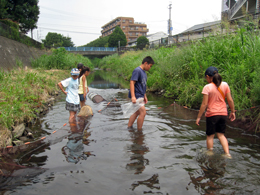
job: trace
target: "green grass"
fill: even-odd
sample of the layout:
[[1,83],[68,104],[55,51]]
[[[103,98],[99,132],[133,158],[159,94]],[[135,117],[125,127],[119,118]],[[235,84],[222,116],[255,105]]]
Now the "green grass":
[[6,72],[0,71],[0,129],[6,128],[11,129],[13,126],[23,122],[27,122],[36,117],[36,113],[38,112],[38,108],[49,98],[51,93],[57,90],[57,83],[66,76],[69,77],[69,71],[58,71],[52,70],[34,69],[30,69],[26,70],[17,68],[19,69],[10,72]]

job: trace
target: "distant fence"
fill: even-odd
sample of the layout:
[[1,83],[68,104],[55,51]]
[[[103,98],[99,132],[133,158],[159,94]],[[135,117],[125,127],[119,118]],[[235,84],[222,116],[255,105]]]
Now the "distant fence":
[[34,40],[24,34],[20,32],[16,29],[5,24],[1,22],[0,23],[0,36],[2,36],[16,41],[20,42],[29,46],[32,46],[38,48],[42,48],[42,44],[41,43]]
[[148,49],[152,49],[157,48],[170,46],[179,45],[186,42],[189,43],[189,41],[192,41],[201,40],[206,37],[210,36],[214,36],[218,34],[222,34],[226,31],[221,28],[221,23],[217,23],[209,26],[202,27],[198,29],[190,31],[189,31],[175,35],[170,36],[151,41],[149,41],[149,45],[141,45],[137,46],[136,43],[132,45],[120,48],[120,51],[134,51],[139,50],[144,48]]

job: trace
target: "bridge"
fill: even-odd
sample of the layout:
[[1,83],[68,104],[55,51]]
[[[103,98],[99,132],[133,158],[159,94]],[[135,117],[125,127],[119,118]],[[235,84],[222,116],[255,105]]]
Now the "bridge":
[[115,47],[64,47],[66,50],[72,53],[79,54],[85,56],[105,56],[114,54],[118,52],[117,48]]

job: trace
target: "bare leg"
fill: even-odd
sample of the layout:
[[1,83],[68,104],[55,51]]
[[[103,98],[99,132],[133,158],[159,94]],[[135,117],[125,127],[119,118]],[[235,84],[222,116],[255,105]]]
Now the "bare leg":
[[75,111],[69,111],[70,115],[69,117],[69,121],[72,121],[73,117],[77,114],[76,113]]
[[215,134],[211,134],[213,135],[207,136],[206,144],[207,142],[207,149],[209,150],[213,150],[213,148],[214,138]]
[[142,130],[142,128],[144,120],[146,114],[146,110],[144,106],[142,106],[139,110],[140,114],[137,120],[137,128],[138,130]]
[[229,154],[229,149],[228,142],[224,134],[222,133],[217,133],[217,136],[222,146],[225,153],[228,154]]
[[80,101],[80,103],[81,109],[85,104],[85,99],[84,101]]
[[128,127],[132,127],[133,124],[135,120],[140,113],[138,110],[137,112],[136,112],[132,115],[130,116],[128,124]]

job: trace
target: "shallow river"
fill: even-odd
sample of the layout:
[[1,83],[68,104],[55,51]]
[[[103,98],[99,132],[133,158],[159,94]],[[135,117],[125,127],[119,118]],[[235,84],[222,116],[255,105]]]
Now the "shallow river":
[[[223,150],[218,140],[214,139],[214,155],[208,156],[206,153],[205,118],[199,127],[195,125],[196,111],[183,108],[166,99],[153,95],[148,95],[147,114],[144,122],[143,131],[127,130],[128,118],[124,118],[120,107],[108,107],[104,109],[105,104],[96,104],[88,99],[86,103],[92,107],[94,113],[80,140],[61,127],[68,121],[69,116],[65,108],[65,97],[55,103],[52,109],[37,123],[32,128],[42,129],[43,135],[50,134],[55,130],[64,131],[64,135],[46,147],[40,148],[25,154],[16,160],[20,165],[32,168],[27,175],[23,174],[1,179],[1,194],[48,194],[65,195],[69,194],[112,195],[118,194],[122,195],[133,194],[185,194],[260,194],[260,160],[259,137],[247,134],[243,130],[228,127],[226,135],[229,142],[232,159],[227,159],[221,156]],[[116,98],[120,104],[128,103],[127,96],[128,90],[120,88],[118,84],[102,80],[99,76],[90,85],[90,92],[98,94],[110,101]],[[33,168],[41,168],[41,171],[34,170]],[[100,114],[99,109],[103,109]]]

